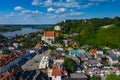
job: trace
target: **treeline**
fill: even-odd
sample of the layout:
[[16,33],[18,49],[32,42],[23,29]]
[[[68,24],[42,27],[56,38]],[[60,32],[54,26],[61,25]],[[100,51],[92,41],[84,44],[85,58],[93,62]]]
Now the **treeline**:
[[0,25],[0,32],[5,32],[12,31],[21,30],[21,27],[8,25]]
[[78,33],[83,30],[83,29],[88,28],[94,31],[96,31],[99,27],[107,25],[114,24],[117,26],[120,26],[120,17],[110,18],[107,17],[103,18],[96,18],[88,19],[74,20],[67,20],[64,22],[62,22],[55,25],[59,25],[63,26],[62,32],[65,33],[69,33],[67,34],[71,33],[75,33],[74,32]]
[[[112,48],[116,48],[120,47],[120,37],[119,39],[120,33],[119,34],[120,28],[120,17],[110,18],[107,17],[103,18],[94,18],[90,19],[74,20],[67,20],[64,22],[62,22],[55,25],[59,25],[63,27],[61,31],[61,33],[70,35],[71,34],[76,33],[79,35],[72,37],[73,41],[77,42],[79,46],[81,46],[85,44],[87,44],[94,47],[96,47],[100,46],[98,47],[102,46],[100,47],[107,46]],[[105,28],[101,29],[103,25],[104,26],[105,26],[108,25],[111,27],[109,28]]]

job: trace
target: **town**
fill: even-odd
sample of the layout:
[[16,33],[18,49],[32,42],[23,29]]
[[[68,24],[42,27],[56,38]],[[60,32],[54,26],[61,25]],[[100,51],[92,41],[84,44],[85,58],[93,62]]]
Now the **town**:
[[112,80],[120,80],[120,63],[119,65],[120,59],[120,50],[119,48],[113,49],[109,47],[103,47],[105,48],[97,47],[93,47],[89,45],[84,45],[78,48],[78,44],[72,40],[72,37],[77,35],[77,33],[75,33],[71,35],[65,35],[64,33],[64,38],[61,39],[61,35],[60,31],[62,30],[62,26],[57,25],[51,30],[46,30],[41,33],[42,32],[30,33],[31,34],[18,35],[14,37],[9,38],[6,42],[6,40],[2,40],[0,43],[1,48],[0,55],[0,80],[109,80],[110,77],[111,79]]

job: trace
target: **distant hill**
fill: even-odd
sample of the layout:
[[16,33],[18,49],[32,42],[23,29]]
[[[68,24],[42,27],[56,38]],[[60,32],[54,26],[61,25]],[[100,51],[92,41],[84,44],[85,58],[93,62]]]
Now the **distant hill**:
[[82,45],[86,44],[94,46],[95,47],[99,47],[97,46],[102,47],[107,46],[113,48],[120,48],[120,17],[111,18],[107,18],[107,17],[105,18],[94,18],[90,19],[78,20],[67,20],[64,22],[62,22],[55,25],[58,25],[63,26],[62,31],[61,29],[61,33],[66,34],[70,35],[68,34],[78,33],[78,35],[72,38],[72,39],[80,45]]

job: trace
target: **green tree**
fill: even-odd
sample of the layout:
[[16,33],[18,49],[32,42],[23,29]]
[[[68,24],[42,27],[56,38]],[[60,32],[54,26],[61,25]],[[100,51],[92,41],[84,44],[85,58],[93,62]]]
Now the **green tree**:
[[120,57],[119,55],[118,60],[120,63]]
[[34,46],[41,41],[41,37],[37,37],[33,42],[32,45],[33,43],[33,47]]
[[23,48],[30,48],[31,43],[30,39],[27,38],[25,41],[25,45],[24,43]]
[[2,49],[2,54],[10,54],[10,51],[6,49],[4,49],[3,51]]
[[97,76],[93,75],[90,80],[99,80],[99,78]]
[[120,75],[116,78],[118,78],[118,80],[120,80]]
[[120,64],[118,64],[118,68],[120,69]]
[[118,80],[118,76],[114,73],[110,73],[112,74],[107,74],[106,79],[107,80]]
[[64,61],[66,67],[69,72],[75,72],[77,67],[76,63],[73,59],[69,58],[65,58]]
[[56,36],[55,41],[61,44],[62,42],[63,44],[63,38],[65,38],[61,35],[57,37]]

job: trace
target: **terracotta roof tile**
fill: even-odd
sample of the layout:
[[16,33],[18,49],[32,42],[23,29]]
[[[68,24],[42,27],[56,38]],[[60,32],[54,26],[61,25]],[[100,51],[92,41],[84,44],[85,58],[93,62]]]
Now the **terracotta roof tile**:
[[6,80],[10,75],[8,71],[7,71],[3,73],[2,72],[0,79],[1,80]]
[[0,54],[0,59],[8,55],[6,54]]
[[92,54],[96,54],[96,50],[95,49],[91,49],[90,52]]
[[58,66],[52,66],[52,76],[61,76],[62,74]]
[[44,31],[44,36],[51,37],[58,37],[58,33],[54,31],[46,31],[45,33]]
[[0,67],[5,65],[12,61],[13,60],[19,57],[20,56],[16,53],[12,53],[10,54],[6,55],[8,54],[4,55],[6,54],[0,54]]
[[38,43],[37,43],[35,47],[36,49],[40,49],[42,46],[42,44]]

